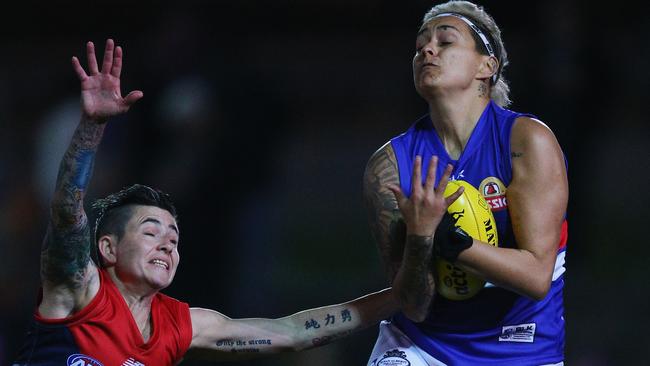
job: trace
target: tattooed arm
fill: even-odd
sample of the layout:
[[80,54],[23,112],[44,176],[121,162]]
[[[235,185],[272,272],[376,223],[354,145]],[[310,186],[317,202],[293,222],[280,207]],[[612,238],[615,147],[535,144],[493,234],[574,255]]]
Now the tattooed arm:
[[435,292],[435,284],[431,267],[431,261],[433,242],[433,232],[449,204],[459,196],[459,191],[446,200],[442,196],[450,172],[448,168],[441,180],[441,185],[434,191],[436,161],[430,164],[425,188],[415,182],[421,182],[421,161],[417,158],[413,170],[413,186],[412,199],[406,199],[401,192],[397,165],[395,155],[391,145],[387,143],[372,156],[367,166],[364,176],[364,196],[369,215],[370,226],[378,246],[401,309],[409,319],[420,323],[426,318]]
[[390,288],[344,303],[306,310],[283,318],[275,319],[252,318],[248,319],[231,319],[215,311],[198,308],[190,309],[193,331],[193,337],[188,357],[216,361],[222,361],[257,357],[267,354],[303,350],[324,345],[372,325],[388,317],[398,309]]
[[104,131],[106,120],[110,117],[127,111],[132,104],[143,96],[141,91],[133,91],[125,98],[121,98],[120,85],[120,76],[122,64],[122,51],[120,47],[115,48],[112,40],[107,40],[101,73],[98,68],[93,42],[87,43],[88,74],[84,71],[76,57],[72,57],[72,65],[81,82],[82,117],[60,166],[51,207],[51,218],[41,252],[41,278],[43,290],[43,300],[39,307],[39,311],[42,316],[50,318],[59,318],[68,316],[81,309],[92,300],[98,288],[97,270],[90,257],[90,250],[93,242],[87,217],[84,210],[83,201],[91,176],[96,152]]
[[400,267],[404,250],[406,234],[406,227],[400,213],[395,197],[388,188],[388,184],[399,185],[399,178],[396,158],[391,145],[387,143],[372,155],[366,167],[363,184],[363,194],[369,220],[371,231],[376,242],[385,267],[389,282],[392,283]]

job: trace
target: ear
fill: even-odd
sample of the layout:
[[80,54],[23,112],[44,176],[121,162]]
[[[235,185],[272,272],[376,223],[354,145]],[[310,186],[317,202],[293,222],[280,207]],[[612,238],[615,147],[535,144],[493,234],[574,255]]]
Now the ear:
[[488,79],[498,72],[499,64],[498,60],[493,56],[485,56],[482,61],[479,68],[477,75],[477,79]]
[[100,237],[98,243],[98,248],[103,262],[106,266],[110,266],[116,263],[116,251],[117,241],[115,235],[105,235]]

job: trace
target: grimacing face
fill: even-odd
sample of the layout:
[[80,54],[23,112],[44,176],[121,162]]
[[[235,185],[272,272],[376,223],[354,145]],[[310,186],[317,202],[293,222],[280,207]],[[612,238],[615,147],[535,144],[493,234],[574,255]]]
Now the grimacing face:
[[470,29],[462,20],[452,16],[444,16],[439,18],[435,18],[421,27],[416,39],[416,53],[413,59],[413,71],[415,88],[422,97],[431,97],[441,93],[452,92],[469,88],[475,79],[484,56],[476,52],[476,45]]
[[137,287],[142,287],[153,290],[160,290],[170,285],[173,279],[180,260],[178,249],[179,233],[176,221],[169,211],[153,206],[136,206],[133,210],[131,217],[125,227],[124,234],[113,250],[114,256],[108,260],[108,264],[113,266],[117,277],[124,283]]

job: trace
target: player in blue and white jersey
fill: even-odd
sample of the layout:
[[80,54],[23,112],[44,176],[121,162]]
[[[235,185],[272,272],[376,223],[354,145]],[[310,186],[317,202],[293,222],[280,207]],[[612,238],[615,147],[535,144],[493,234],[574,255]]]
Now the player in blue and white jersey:
[[[466,1],[451,1],[433,7],[425,16],[417,36],[413,68],[415,88],[429,105],[429,111],[402,134],[393,138],[370,158],[364,177],[364,196],[369,209],[371,227],[383,259],[387,274],[400,303],[401,313],[382,323],[378,340],[369,361],[370,366],[397,365],[562,365],[564,358],[563,276],[567,234],[566,214],[568,187],[565,157],[551,129],[533,116],[504,109],[510,104],[508,85],[502,74],[508,60],[498,26],[482,7]],[[442,194],[446,177],[467,181],[479,190],[491,207],[498,227],[499,247],[487,245],[455,231],[443,217],[446,211]],[[463,270],[486,280],[487,284],[475,297],[460,301],[450,300],[436,294],[432,261],[437,254]]]

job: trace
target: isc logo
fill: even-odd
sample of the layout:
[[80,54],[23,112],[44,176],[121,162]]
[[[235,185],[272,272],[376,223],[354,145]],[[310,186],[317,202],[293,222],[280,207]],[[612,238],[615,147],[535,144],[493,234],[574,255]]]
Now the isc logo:
[[73,354],[68,357],[66,365],[69,366],[104,366],[100,362],[96,360],[91,357],[81,354]]
[[501,211],[507,208],[506,192],[506,188],[504,184],[498,178],[494,177],[488,177],[483,180],[479,186],[479,190],[491,208],[493,212]]

